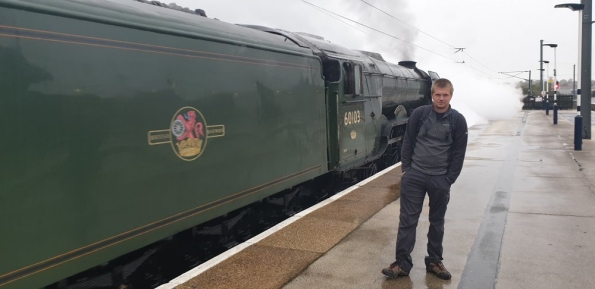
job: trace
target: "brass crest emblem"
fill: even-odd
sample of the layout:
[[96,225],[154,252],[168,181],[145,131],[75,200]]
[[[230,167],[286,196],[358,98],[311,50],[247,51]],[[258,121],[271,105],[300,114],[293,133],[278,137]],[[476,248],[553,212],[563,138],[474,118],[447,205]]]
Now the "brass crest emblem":
[[216,125],[208,126],[204,117],[198,109],[191,107],[183,107],[175,113],[170,123],[170,129],[164,130],[148,131],[148,141],[149,145],[170,144],[175,154],[184,161],[192,161],[200,157],[205,150],[207,145],[207,140],[210,138],[221,137],[225,136],[225,125]]

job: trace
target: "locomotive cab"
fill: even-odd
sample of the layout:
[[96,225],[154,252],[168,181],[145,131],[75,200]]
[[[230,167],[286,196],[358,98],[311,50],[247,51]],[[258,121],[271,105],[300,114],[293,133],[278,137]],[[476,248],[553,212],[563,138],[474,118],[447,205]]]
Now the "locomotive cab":
[[377,93],[380,88],[371,86],[379,81],[372,81],[372,77],[362,59],[344,59],[332,58],[323,62],[326,88],[329,129],[329,169],[341,171],[355,167],[370,158],[378,148],[378,136],[382,123],[380,97]]
[[322,63],[322,73],[324,78],[327,119],[327,140],[328,170],[342,172],[361,167],[383,157],[382,168],[399,161],[400,147],[408,117],[414,109],[422,105],[431,103],[430,88],[432,81],[438,78],[436,73],[429,74],[417,68],[415,61],[402,61],[397,64],[386,62],[380,54],[375,52],[352,50],[332,43],[319,36],[300,32],[291,32],[265,27],[248,25],[248,27],[284,36],[300,46],[310,48],[313,54],[319,57]]

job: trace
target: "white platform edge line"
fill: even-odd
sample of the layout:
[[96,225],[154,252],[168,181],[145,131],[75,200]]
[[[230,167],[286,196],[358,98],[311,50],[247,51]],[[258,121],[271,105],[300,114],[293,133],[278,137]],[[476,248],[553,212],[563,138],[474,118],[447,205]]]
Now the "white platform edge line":
[[272,227],[258,235],[232,248],[221,254],[198,266],[190,270],[167,283],[156,288],[158,289],[172,289],[187,282],[195,277],[248,247],[259,242],[267,237],[318,209],[327,205],[368,183],[396,168],[402,165],[400,162],[377,173],[373,176],[348,188],[313,206],[295,215]]

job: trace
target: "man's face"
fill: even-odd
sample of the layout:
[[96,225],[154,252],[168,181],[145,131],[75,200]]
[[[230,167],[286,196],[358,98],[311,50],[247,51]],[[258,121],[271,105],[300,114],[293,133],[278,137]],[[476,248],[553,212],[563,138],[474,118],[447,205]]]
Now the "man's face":
[[434,91],[432,95],[433,104],[436,111],[440,112],[444,112],[448,109],[450,101],[452,98],[451,90],[450,87],[435,87]]

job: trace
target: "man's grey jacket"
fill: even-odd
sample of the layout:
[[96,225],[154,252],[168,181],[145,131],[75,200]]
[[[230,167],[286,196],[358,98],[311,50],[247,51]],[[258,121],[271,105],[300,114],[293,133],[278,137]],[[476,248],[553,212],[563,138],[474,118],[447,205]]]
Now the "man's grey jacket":
[[404,172],[412,168],[428,175],[446,175],[447,180],[451,185],[455,182],[461,172],[465,155],[468,137],[467,125],[466,120],[463,115],[457,112],[449,106],[449,108],[444,114],[437,114],[432,107],[429,114],[422,123],[420,123],[423,113],[427,106],[423,106],[415,109],[409,118],[403,143],[401,155],[402,161],[402,171]]

